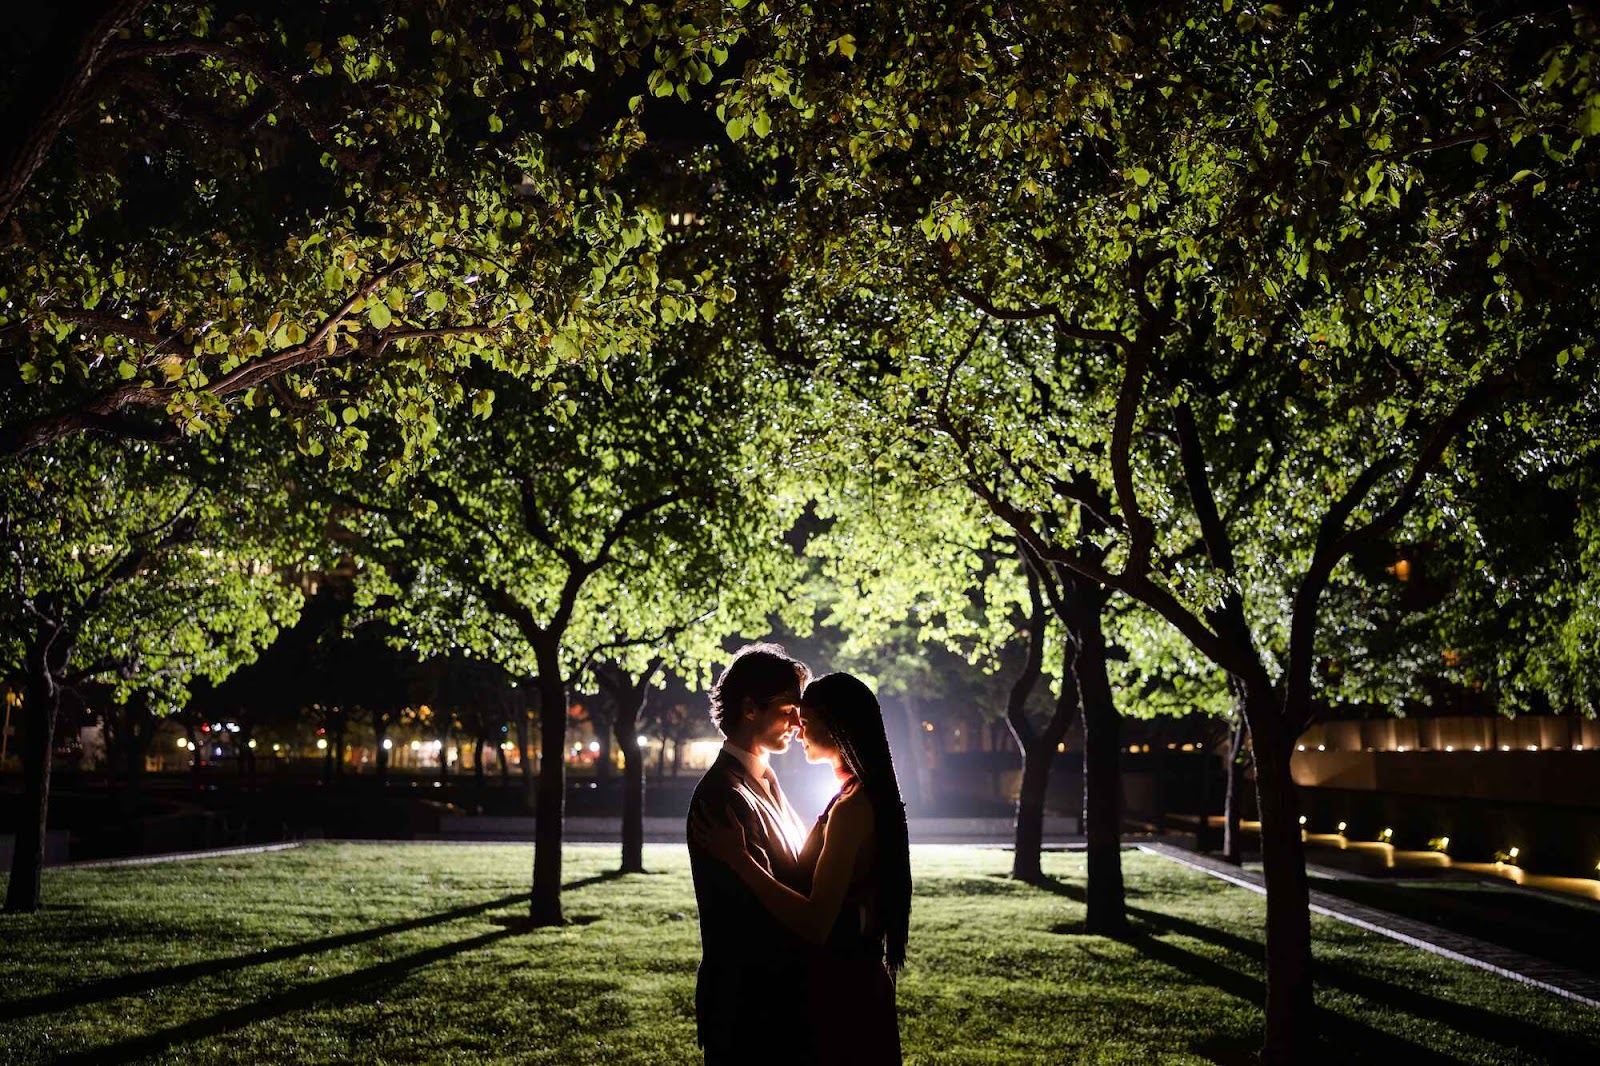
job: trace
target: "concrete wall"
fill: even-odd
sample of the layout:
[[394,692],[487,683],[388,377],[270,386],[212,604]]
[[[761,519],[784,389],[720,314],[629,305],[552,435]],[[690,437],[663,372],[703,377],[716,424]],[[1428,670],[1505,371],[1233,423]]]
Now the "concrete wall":
[[1291,764],[1296,783],[1304,787],[1383,792],[1405,795],[1600,808],[1600,750],[1488,750],[1481,752],[1459,749],[1453,752],[1439,750],[1415,751],[1306,750],[1296,753]]

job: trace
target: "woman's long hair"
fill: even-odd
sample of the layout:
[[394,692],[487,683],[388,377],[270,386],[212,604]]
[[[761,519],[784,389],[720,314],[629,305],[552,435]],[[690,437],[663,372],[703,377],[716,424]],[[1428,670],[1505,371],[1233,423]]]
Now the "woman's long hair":
[[801,702],[822,721],[842,753],[845,769],[857,779],[873,805],[877,843],[876,870],[879,909],[886,935],[886,959],[892,972],[898,972],[905,960],[912,888],[906,815],[887,739],[881,708],[870,688],[853,675],[835,672],[811,681],[804,689]]

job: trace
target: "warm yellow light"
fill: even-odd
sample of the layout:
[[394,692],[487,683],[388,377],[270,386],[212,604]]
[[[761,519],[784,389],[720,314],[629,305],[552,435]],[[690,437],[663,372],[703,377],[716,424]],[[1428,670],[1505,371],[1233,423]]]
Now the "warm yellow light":
[[186,738],[178,738],[176,745],[179,749],[185,749],[191,747]]
[[275,753],[281,751],[281,745],[277,743],[273,743],[272,749]]
[[1317,751],[1321,752],[1326,750],[1326,746],[1320,743],[1317,747]]
[[1338,832],[1342,834],[1346,831],[1347,827],[1347,822],[1343,821],[1340,821],[1337,826]]
[[257,746],[256,740],[252,738],[247,745],[249,749],[254,750]]
[[925,732],[932,733],[934,730],[934,724],[925,720],[921,723]]
[[317,740],[316,747],[320,750],[325,750],[328,746],[328,741],[324,738],[320,738]]
[[421,750],[422,744],[420,740],[413,740],[410,744],[410,749],[415,752]]
[[1064,742],[1058,743],[1057,748],[1057,753],[1064,753],[1066,750],[1066,746]]
[[391,738],[384,738],[382,745],[383,750],[388,751],[393,749],[393,742]]
[[1307,824],[1308,818],[1304,815],[1299,816],[1299,823],[1303,826]]
[[1448,745],[1444,748],[1446,752],[1452,752],[1455,750],[1453,746]]
[[1387,828],[1387,827],[1382,830],[1380,836],[1382,840],[1387,841],[1391,839],[1393,834],[1392,828]]
[[1480,752],[1483,750],[1481,745],[1474,745],[1473,752]]
[[1450,839],[1447,835],[1440,838],[1439,844],[1440,850],[1447,850],[1450,844]]
[[1519,847],[1513,846],[1508,851],[1509,856],[1514,860],[1519,857],[1520,851]]
[[1297,751],[1303,752],[1306,750],[1306,746],[1303,744],[1299,744],[1297,747]]

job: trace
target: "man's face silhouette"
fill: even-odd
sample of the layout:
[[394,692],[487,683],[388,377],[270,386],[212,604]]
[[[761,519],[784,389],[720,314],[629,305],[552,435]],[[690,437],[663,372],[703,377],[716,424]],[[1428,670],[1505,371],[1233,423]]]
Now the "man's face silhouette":
[[758,749],[770,753],[780,753],[786,750],[799,728],[799,690],[791,687],[753,708],[753,740]]

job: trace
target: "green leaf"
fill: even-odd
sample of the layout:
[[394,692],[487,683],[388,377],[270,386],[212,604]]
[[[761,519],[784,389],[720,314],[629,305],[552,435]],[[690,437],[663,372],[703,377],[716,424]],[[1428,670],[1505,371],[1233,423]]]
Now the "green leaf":
[[444,310],[448,304],[448,298],[444,292],[437,290],[433,290],[428,293],[425,301],[427,309],[431,312],[440,312]]
[[1477,143],[1471,149],[1471,158],[1476,162],[1481,164],[1487,159],[1488,153],[1488,149],[1485,144]]
[[372,304],[368,312],[368,320],[374,328],[381,330],[386,328],[392,323],[392,315],[388,306],[380,300]]
[[1142,187],[1146,186],[1150,181],[1152,176],[1150,171],[1142,167],[1134,167],[1128,172],[1137,186]]
[[340,414],[345,425],[352,425],[359,419],[359,411],[354,406],[345,406]]

